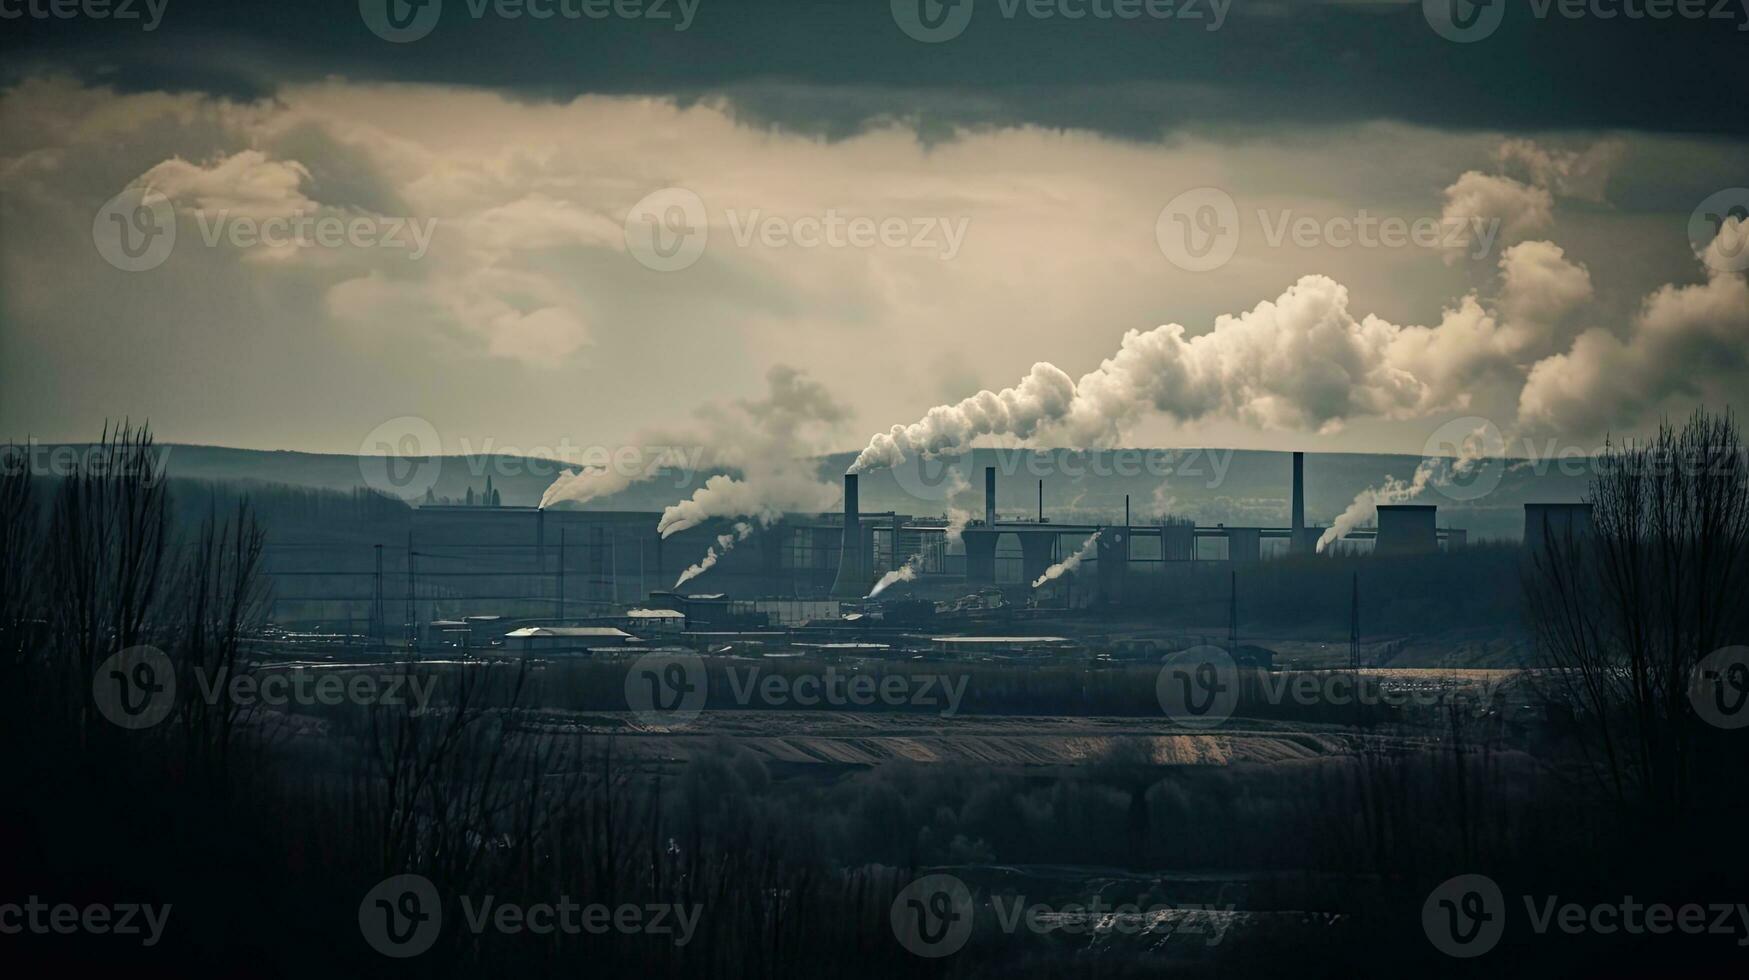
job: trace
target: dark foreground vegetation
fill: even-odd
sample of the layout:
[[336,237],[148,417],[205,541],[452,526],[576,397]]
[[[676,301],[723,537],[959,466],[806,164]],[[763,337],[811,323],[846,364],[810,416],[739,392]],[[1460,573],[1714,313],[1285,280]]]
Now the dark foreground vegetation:
[[[1693,691],[1726,698],[1749,690],[1739,673],[1705,674],[1709,655],[1745,640],[1749,489],[1734,425],[1702,416],[1651,445],[1613,453],[1594,486],[1595,534],[1533,543],[1517,568],[1538,656],[1509,701],[1453,696],[1415,712],[1290,709],[1248,697],[1223,731],[1294,725],[1333,749],[1270,765],[1165,766],[1145,739],[1117,740],[1081,766],[1040,771],[939,763],[782,772],[732,738],[656,763],[566,720],[576,711],[622,710],[623,673],[604,663],[538,673],[515,659],[463,669],[404,663],[392,669],[435,685],[428,705],[352,704],[286,711],[197,696],[203,676],[250,671],[264,615],[261,520],[245,499],[177,500],[147,477],[151,438],[138,430],[105,434],[110,464],[42,487],[22,475],[0,475],[0,726],[4,732],[0,902],[171,904],[161,942],[90,934],[0,934],[7,976],[45,975],[74,963],[147,976],[1085,976],[1721,975],[1748,960],[1749,920],[1717,935],[1533,932],[1523,902],[1749,904],[1749,856],[1741,849],[1748,736],[1696,711]],[[1025,665],[977,667],[967,687],[968,712],[1145,715],[1153,703],[1152,670],[1091,664],[1042,671]],[[495,903],[668,904],[701,910],[690,939],[614,930],[576,935],[468,929],[468,907],[491,895]],[[1220,927],[1166,936],[1002,928],[1002,905],[1023,894],[1026,904],[1231,907]],[[907,882],[938,869],[960,876],[976,895],[976,928],[963,949],[937,960],[916,956],[897,939],[890,911]],[[1498,947],[1472,961],[1447,956],[1430,944],[1421,913],[1431,891],[1458,874],[1488,875],[1508,898],[1510,922]],[[405,960],[382,955],[365,937],[360,905],[380,881],[404,873],[428,878],[443,901],[443,927],[429,950]],[[162,722],[134,731],[115,723],[100,698],[112,654],[144,645],[164,651],[180,692]],[[951,726],[935,712],[916,715],[919,726]]]

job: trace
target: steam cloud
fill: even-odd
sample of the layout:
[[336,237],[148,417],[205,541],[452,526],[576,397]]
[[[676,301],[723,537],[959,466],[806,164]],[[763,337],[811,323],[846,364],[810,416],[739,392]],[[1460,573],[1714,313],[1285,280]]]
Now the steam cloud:
[[[1125,334],[1118,351],[1076,382],[1054,365],[1039,362],[1017,385],[932,408],[920,420],[874,435],[849,470],[859,472],[895,466],[912,457],[966,451],[980,436],[1004,436],[1085,447],[1110,445],[1147,413],[1160,413],[1183,423],[1213,417],[1239,421],[1263,429],[1333,431],[1355,418],[1411,418],[1467,404],[1470,390],[1483,378],[1526,369],[1521,362],[1541,350],[1566,309],[1589,294],[1589,277],[1555,248],[1539,242],[1535,248],[1509,249],[1499,263],[1508,276],[1517,272],[1512,310],[1537,314],[1504,319],[1471,294],[1446,311],[1438,327],[1397,326],[1372,315],[1358,318],[1350,312],[1348,289],[1325,276],[1305,276],[1280,296],[1237,316],[1220,316],[1211,331],[1191,338],[1179,323]],[[1541,302],[1528,293],[1544,282],[1559,295]]]
[[919,554],[911,557],[902,566],[887,573],[880,579],[866,597],[870,599],[875,598],[892,585],[902,582],[907,582],[915,580],[921,570],[924,556]]
[[[581,504],[617,493],[677,467],[702,467],[740,471],[733,499],[750,508],[740,514],[760,514],[759,497],[771,493],[776,508],[827,498],[824,507],[836,500],[833,489],[805,494],[801,486],[825,487],[801,460],[825,450],[850,415],[826,388],[792,367],[777,365],[767,373],[767,394],[761,398],[724,401],[697,408],[690,422],[640,431],[630,442],[648,448],[637,464],[587,468],[561,473],[542,495],[542,508],[563,501]],[[724,483],[718,481],[716,489],[686,513],[707,516],[731,516]]]
[[709,570],[738,543],[745,540],[753,531],[753,526],[744,522],[736,524],[732,531],[718,536],[715,545],[708,549],[706,555],[697,563],[689,567],[678,577],[673,588],[678,589],[687,582]]
[[1068,573],[1076,570],[1085,560],[1093,555],[1096,549],[1098,540],[1103,532],[1097,531],[1087,539],[1077,551],[1062,561],[1049,567],[1039,578],[1032,583],[1032,588],[1036,589]]

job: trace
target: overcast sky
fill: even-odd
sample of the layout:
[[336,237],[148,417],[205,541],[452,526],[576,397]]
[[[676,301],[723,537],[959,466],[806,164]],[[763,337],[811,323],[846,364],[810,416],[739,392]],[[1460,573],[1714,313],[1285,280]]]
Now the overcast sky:
[[[1487,37],[1448,40],[1422,2],[1189,2],[922,0],[838,2],[537,0],[504,8],[471,1],[132,2],[138,20],[35,17],[29,0],[0,1],[0,100],[0,416],[9,437],[89,439],[108,417],[149,418],[164,440],[353,453],[385,419],[429,419],[447,449],[549,450],[620,443],[707,406],[762,397],[774,366],[799,369],[847,409],[817,448],[858,449],[876,432],[977,394],[1015,385],[1041,361],[1082,382],[1076,416],[1036,437],[1049,442],[1416,451],[1450,418],[1481,415],[1505,432],[1587,446],[1702,402],[1742,409],[1749,367],[1749,255],[1707,218],[1749,205],[1745,10],[1704,4],[1732,18],[1609,19],[1610,0],[1574,19],[1512,3]],[[175,226],[167,253],[143,248],[145,211]],[[1420,242],[1372,242],[1390,224],[1439,233]],[[949,38],[921,41],[938,13]]]

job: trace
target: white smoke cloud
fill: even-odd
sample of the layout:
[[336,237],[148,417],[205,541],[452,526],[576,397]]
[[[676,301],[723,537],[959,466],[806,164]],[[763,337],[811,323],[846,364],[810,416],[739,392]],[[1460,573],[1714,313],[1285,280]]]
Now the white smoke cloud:
[[1241,314],[1220,316],[1209,332],[1191,338],[1179,323],[1125,334],[1118,351],[1074,384],[1055,366],[1041,362],[1016,386],[930,409],[919,421],[875,435],[850,469],[852,473],[900,464],[912,456],[964,451],[979,436],[1004,436],[1085,447],[1110,445],[1146,414],[1159,413],[1184,423],[1211,417],[1236,420],[1262,429],[1332,431],[1355,418],[1412,419],[1444,408],[1465,406],[1474,381],[1507,365],[1499,321],[1475,296],[1467,296],[1434,327],[1395,325],[1373,315],[1361,319],[1350,313],[1348,289],[1325,276],[1305,276],[1278,297]]
[[888,572],[880,579],[866,597],[872,600],[891,586],[900,582],[914,581],[921,571],[924,556],[920,554],[913,556],[898,568]]
[[1102,531],[1097,531],[1088,537],[1077,551],[1060,562],[1051,566],[1037,579],[1032,584],[1032,588],[1036,589],[1067,574],[1076,570],[1083,562],[1094,554]]
[[1378,506],[1405,503],[1417,497],[1431,484],[1442,465],[1441,461],[1427,457],[1417,468],[1411,479],[1406,482],[1388,476],[1382,485],[1361,491],[1346,508],[1321,535],[1316,544],[1316,551],[1323,552],[1327,546],[1343,537],[1356,528],[1376,518]]
[[797,463],[795,468],[780,472],[760,470],[743,480],[719,474],[712,477],[689,498],[666,508],[658,522],[658,533],[665,538],[712,519],[735,517],[752,518],[767,527],[788,512],[818,512],[830,509],[840,498],[840,489],[820,481]]
[[[678,466],[739,469],[742,479],[715,478],[697,492],[692,505],[663,524],[688,519],[686,527],[712,516],[754,515],[772,509],[759,507],[758,495],[764,487],[773,494],[772,507],[802,509],[830,506],[838,491],[819,482],[804,459],[828,448],[831,438],[839,433],[849,414],[827,389],[790,366],[777,365],[767,373],[767,393],[761,398],[718,402],[697,408],[690,422],[642,430],[632,443],[657,450],[641,456],[636,466],[589,467],[561,473],[542,495],[542,508],[564,500],[580,504],[617,493]],[[755,509],[737,512],[721,508],[749,505]]]
[[722,557],[731,551],[735,545],[749,537],[753,531],[753,527],[745,522],[734,525],[733,531],[718,536],[715,545],[709,548],[705,556],[697,563],[684,570],[674,584],[673,588],[678,589],[686,583],[714,567]]
[[1075,396],[1075,385],[1068,375],[1053,365],[1043,362],[1035,364],[1027,376],[1016,385],[998,392],[984,390],[960,402],[931,409],[920,421],[907,425],[896,425],[888,432],[875,435],[850,468],[850,473],[895,466],[914,456],[929,456],[968,448],[976,437],[988,435],[1011,435],[1027,439],[1044,423],[1061,418]]

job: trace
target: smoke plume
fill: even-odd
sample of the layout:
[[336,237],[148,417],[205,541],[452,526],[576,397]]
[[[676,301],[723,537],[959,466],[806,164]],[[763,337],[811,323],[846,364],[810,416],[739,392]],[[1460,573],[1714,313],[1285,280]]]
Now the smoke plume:
[[850,468],[851,473],[896,466],[912,457],[966,451],[978,437],[997,436],[1083,447],[1109,446],[1142,417],[1155,412],[1184,423],[1219,417],[1266,429],[1330,432],[1357,418],[1407,419],[1466,404],[1471,390],[1482,378],[1513,369],[1514,349],[1535,346],[1514,334],[1473,293],[1445,312],[1438,326],[1397,326],[1374,316],[1357,317],[1350,312],[1348,289],[1325,276],[1309,275],[1277,297],[1241,314],[1218,316],[1211,330],[1193,337],[1180,323],[1125,334],[1116,353],[1076,382],[1052,364],[1039,363],[1015,386],[932,408],[917,421],[874,435]]
[[924,556],[920,554],[911,557],[902,566],[887,573],[882,577],[865,598],[873,599],[891,586],[900,582],[907,582],[915,580],[921,570]]
[[753,531],[753,526],[744,522],[736,524],[732,531],[718,536],[715,545],[708,549],[706,555],[697,563],[689,567],[678,577],[673,588],[678,589],[687,582],[709,570],[738,543],[745,540]]
[[1036,589],[1067,574],[1076,570],[1085,560],[1093,555],[1096,549],[1098,540],[1103,532],[1099,531],[1090,536],[1075,553],[1058,563],[1051,566],[1036,580],[1032,584],[1032,588]]
[[[698,407],[689,422],[640,431],[631,441],[626,459],[614,459],[611,464],[563,472],[543,494],[542,508],[563,501],[580,504],[611,495],[676,469],[711,469],[739,471],[739,482],[752,487],[738,492],[741,502],[752,500],[768,483],[820,482],[805,460],[826,450],[850,415],[825,387],[793,368],[778,364],[767,373],[767,392],[762,398],[727,400]],[[790,490],[788,499],[818,500],[821,494],[803,495]],[[712,516],[722,516],[717,505],[705,504],[702,509]],[[782,487],[770,492],[784,494]]]

